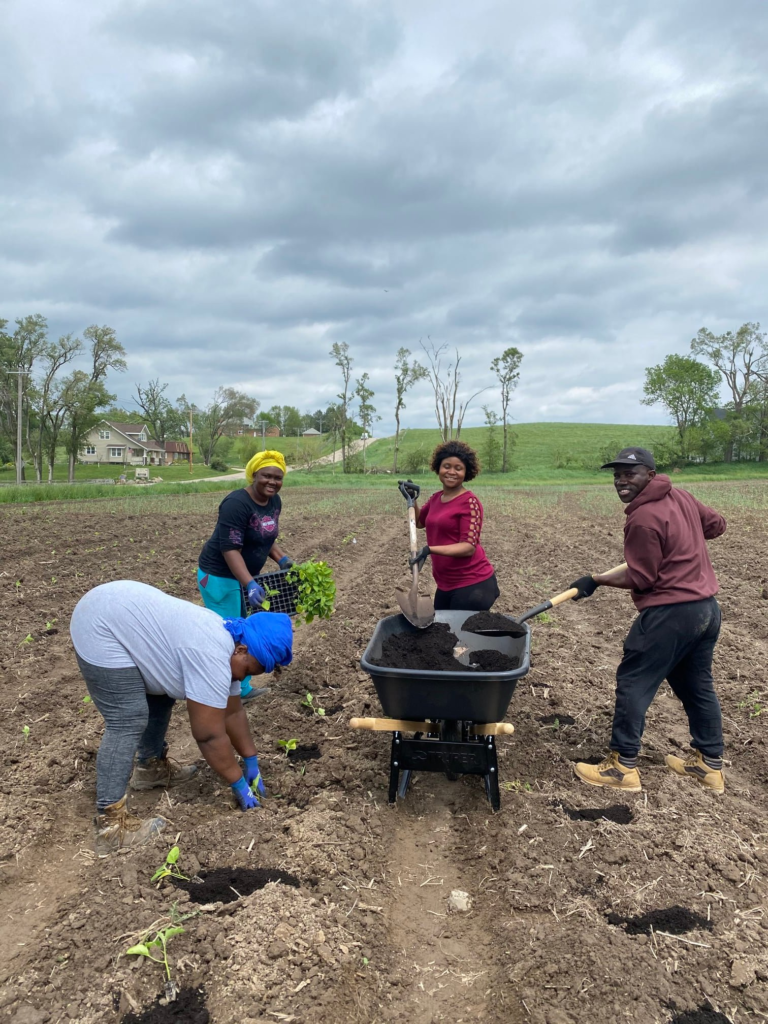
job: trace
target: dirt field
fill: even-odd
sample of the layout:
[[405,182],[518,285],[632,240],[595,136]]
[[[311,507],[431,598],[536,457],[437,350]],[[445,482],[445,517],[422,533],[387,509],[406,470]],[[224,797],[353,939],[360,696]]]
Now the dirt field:
[[[294,663],[249,710],[270,797],[264,810],[241,815],[207,766],[183,788],[133,798],[141,813],[158,812],[172,822],[154,846],[99,862],[90,851],[100,717],[85,695],[68,636],[68,619],[79,596],[101,581],[136,578],[194,600],[196,555],[215,518],[216,495],[180,499],[149,507],[108,502],[2,508],[3,559],[0,568],[2,755],[0,829],[0,1020],[26,1024],[134,1020],[162,991],[162,969],[122,953],[147,930],[191,914],[168,947],[175,977],[184,988],[201,988],[213,1024],[483,1021],[487,1024],[715,1023],[768,1020],[768,968],[765,876],[768,871],[768,775],[763,708],[768,706],[768,542],[765,512],[739,506],[726,486],[708,488],[708,499],[721,495],[730,530],[710,547],[721,583],[724,628],[717,655],[717,680],[726,718],[727,793],[721,800],[666,772],[663,755],[688,744],[684,714],[665,685],[650,711],[641,768],[644,793],[620,798],[577,782],[571,762],[599,757],[607,750],[615,669],[633,612],[628,597],[607,591],[533,624],[533,670],[518,686],[507,715],[517,732],[499,740],[502,811],[492,816],[479,779],[422,774],[397,808],[386,804],[389,734],[352,732],[349,718],[380,712],[372,686],[357,662],[377,621],[395,610],[394,587],[406,583],[404,510],[397,495],[293,491],[285,497],[284,546],[295,557],[318,555],[334,565],[340,598],[334,619],[298,628]],[[594,497],[514,497],[498,489],[487,495],[484,545],[497,569],[502,595],[495,610],[518,613],[564,588],[574,576],[621,562],[621,507]],[[274,883],[227,904],[193,905],[186,891],[149,880],[175,840],[184,874],[223,868],[275,869],[294,875],[300,886]],[[185,762],[199,757],[180,705],[171,725],[172,755]],[[293,737],[322,754],[301,764],[287,760],[276,741]],[[448,897],[455,888],[470,893],[469,913],[448,913]],[[329,713],[321,718],[299,706],[307,689]],[[613,922],[659,911],[637,927]]]

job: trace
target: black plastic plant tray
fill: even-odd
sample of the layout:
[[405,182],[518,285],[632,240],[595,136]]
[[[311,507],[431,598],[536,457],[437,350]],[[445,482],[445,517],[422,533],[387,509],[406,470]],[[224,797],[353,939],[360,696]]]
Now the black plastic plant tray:
[[[269,612],[282,612],[292,616],[297,612],[296,605],[298,594],[298,583],[289,581],[285,578],[292,569],[285,569],[269,573],[260,574],[254,578],[267,591],[270,604]],[[270,595],[269,590],[277,590],[276,594]]]
[[527,626],[514,623],[516,636],[491,636],[462,631],[461,626],[474,612],[464,611],[437,611],[434,621],[448,624],[462,646],[469,649],[459,660],[469,665],[472,652],[492,649],[520,659],[519,668],[506,672],[483,672],[470,670],[466,673],[394,668],[373,664],[371,658],[381,658],[383,641],[395,633],[420,633],[400,614],[387,617],[379,621],[361,660],[361,668],[371,675],[383,712],[388,717],[404,719],[454,719],[483,723],[503,720],[519,678],[527,674],[530,663],[530,633]]

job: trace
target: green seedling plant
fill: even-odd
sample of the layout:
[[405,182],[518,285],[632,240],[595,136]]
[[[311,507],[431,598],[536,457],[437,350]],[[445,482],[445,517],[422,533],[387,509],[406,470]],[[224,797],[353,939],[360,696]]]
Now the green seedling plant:
[[332,569],[324,562],[310,559],[302,563],[294,566],[286,576],[286,581],[297,584],[297,622],[310,623],[316,618],[327,619],[333,614],[336,589]]
[[278,740],[278,747],[283,750],[287,757],[289,753],[297,749],[298,743],[298,739],[292,738],[294,739],[282,740]]
[[271,607],[271,598],[276,596],[279,594],[279,590],[272,588],[266,587],[266,593],[267,597],[265,599],[261,604],[261,608],[265,611],[269,611]]
[[319,716],[325,716],[325,709],[314,704],[314,700],[313,695],[308,691],[305,699],[301,701],[301,706],[310,709],[315,714]]
[[46,621],[46,631],[50,631],[55,625],[57,621],[56,617],[54,619]]
[[180,856],[180,848],[175,846],[170,849],[164,863],[154,873],[151,879],[151,882],[159,881],[167,877],[177,878],[182,880],[189,881],[188,877],[183,875],[176,866]]
[[[174,999],[177,993],[177,988],[171,977],[171,973],[167,950],[167,944],[174,936],[184,933],[185,929],[181,925],[169,927],[163,930],[159,930],[151,941],[147,941],[150,933],[146,933],[142,941],[126,950],[126,955],[134,955],[143,956],[154,963],[163,966],[166,976],[166,994],[168,998]],[[152,955],[155,950],[159,952],[160,956]]]
[[758,717],[767,710],[766,705],[760,702],[761,695],[758,690],[754,690],[742,701],[737,703],[737,707],[741,709],[748,708],[750,717]]
[[31,634],[28,633],[26,637],[20,642],[19,646],[21,646],[25,644],[29,644],[33,642],[33,638]]
[[501,788],[509,792],[531,792],[532,790],[531,784],[527,782],[523,782],[519,780],[510,781],[501,783]]
[[27,724],[22,727],[22,734],[25,742],[27,742],[29,738],[30,734],[30,728]]

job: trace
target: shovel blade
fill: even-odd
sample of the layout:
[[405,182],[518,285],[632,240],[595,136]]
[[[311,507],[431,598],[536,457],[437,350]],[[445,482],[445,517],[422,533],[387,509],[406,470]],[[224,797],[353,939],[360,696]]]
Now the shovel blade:
[[406,592],[399,590],[396,594],[397,600],[403,615],[412,625],[419,629],[425,629],[433,623],[435,616],[435,611],[432,601],[427,597],[419,596],[417,590],[413,588]]

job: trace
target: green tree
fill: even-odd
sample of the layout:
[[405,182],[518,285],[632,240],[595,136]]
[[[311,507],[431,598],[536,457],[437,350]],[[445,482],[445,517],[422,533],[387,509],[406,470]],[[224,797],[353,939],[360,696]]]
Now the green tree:
[[235,389],[219,387],[216,391],[211,401],[206,408],[197,414],[196,419],[195,438],[205,465],[209,465],[223,436],[241,424],[253,419],[259,408],[260,402]]
[[735,440],[740,431],[740,425],[744,417],[744,409],[750,393],[750,389],[765,355],[765,333],[761,333],[759,323],[746,322],[735,332],[730,331],[717,335],[705,328],[701,328],[691,343],[691,350],[697,355],[706,357],[720,372],[731,394],[734,438],[725,446],[724,461],[729,462],[733,460]]
[[137,402],[143,416],[143,421],[149,425],[154,439],[161,443],[168,439],[179,440],[188,435],[188,410],[178,404],[173,405],[165,395],[169,383],[160,383],[159,378],[151,379],[146,385],[136,384]]
[[[376,408],[370,403],[375,394],[372,389],[368,387],[369,375],[364,372],[356,383],[355,394],[358,400],[358,418],[364,435],[371,436],[373,423],[381,418],[376,413]],[[366,472],[366,450],[367,438],[363,437],[363,472]]]
[[395,408],[396,434],[395,433],[393,471],[396,475],[398,468],[399,443],[401,431],[400,422],[400,415],[405,406],[404,396],[418,381],[428,378],[428,371],[415,360],[410,361],[410,350],[402,346],[397,352],[395,366],[396,403]]
[[508,410],[512,392],[517,387],[520,375],[519,368],[523,357],[521,352],[515,347],[508,347],[501,356],[494,359],[491,364],[491,370],[497,375],[501,388],[502,419],[503,427],[502,472],[507,472],[509,468]]
[[663,363],[646,370],[643,405],[662,404],[674,420],[677,428],[682,458],[688,459],[690,454],[688,440],[690,428],[700,425],[717,402],[720,378],[714,370],[693,358],[673,354],[666,357]]
[[343,386],[342,391],[336,396],[339,400],[336,413],[338,430],[341,445],[343,472],[347,473],[349,414],[349,408],[351,397],[350,385],[353,360],[349,353],[349,345],[345,342],[334,342],[329,354],[341,371]]
[[[7,320],[0,320],[0,431],[7,444],[16,452],[18,403],[18,385],[19,377],[16,371],[22,371],[22,402],[21,411],[22,435],[26,442],[26,451],[31,454],[33,450],[30,438],[31,418],[30,398],[32,394],[30,380],[35,362],[44,352],[47,344],[47,322],[44,316],[37,314],[15,320],[16,328],[12,335],[6,333]],[[21,476],[24,480],[24,448],[22,448]]]
[[57,342],[46,345],[42,357],[43,368],[42,375],[35,383],[35,399],[38,427],[34,460],[37,481],[41,483],[44,451],[48,468],[48,482],[52,481],[56,450],[65,419],[66,413],[61,381],[57,379],[61,369],[82,351],[82,341],[78,338],[74,338],[70,334],[59,338]]

